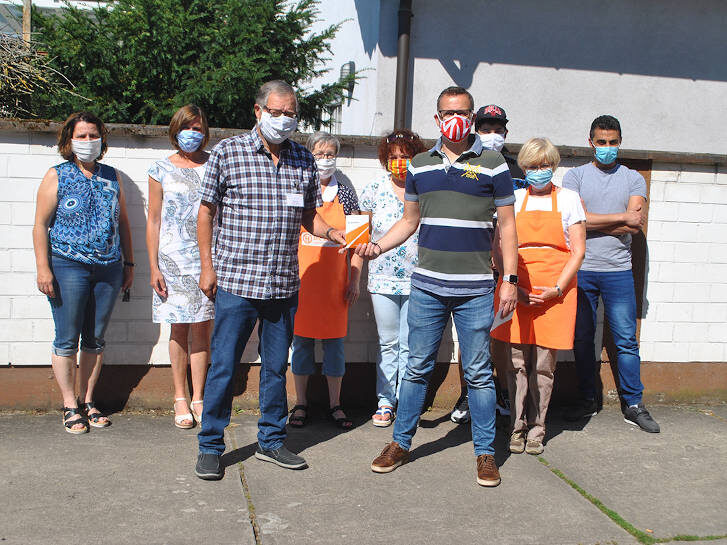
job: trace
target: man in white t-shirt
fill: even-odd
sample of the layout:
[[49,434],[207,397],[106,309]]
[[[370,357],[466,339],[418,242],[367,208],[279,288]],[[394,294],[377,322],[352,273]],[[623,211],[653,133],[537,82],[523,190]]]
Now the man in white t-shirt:
[[594,342],[598,299],[603,299],[605,315],[616,346],[619,390],[623,400],[625,421],[651,433],[657,433],[661,430],[642,403],[643,387],[640,376],[640,360],[638,343],[636,339],[636,302],[631,264],[631,237],[642,229],[645,221],[646,182],[638,172],[619,164],[616,160],[618,149],[622,142],[621,128],[617,119],[607,114],[596,118],[591,125],[589,142],[594,151],[594,161],[570,170],[563,179],[563,186],[579,193],[586,211],[587,238],[585,259],[578,273],[578,307],[574,345],[574,350],[582,401],[566,415],[566,419],[573,420],[596,415],[598,407],[595,376],[597,371]]

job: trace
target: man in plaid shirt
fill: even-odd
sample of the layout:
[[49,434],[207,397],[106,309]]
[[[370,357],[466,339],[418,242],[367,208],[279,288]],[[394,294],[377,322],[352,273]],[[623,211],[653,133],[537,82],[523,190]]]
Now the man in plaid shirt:
[[[345,245],[345,233],[332,229],[315,211],[322,203],[315,159],[306,148],[287,139],[297,126],[297,101],[293,87],[277,79],[263,84],[257,94],[254,109],[258,124],[250,133],[225,139],[214,148],[208,161],[201,191],[201,204],[198,219],[198,238],[201,262],[200,289],[215,302],[215,323],[211,345],[211,365],[206,382],[196,475],[203,479],[214,480],[222,478],[224,471],[219,460],[225,449],[224,430],[230,419],[235,369],[258,318],[261,360],[259,394],[260,416],[256,457],[290,469],[306,468],[305,460],[285,449],[287,405],[285,378],[297,304],[299,284],[297,250],[301,223],[312,234]],[[212,253],[213,219],[218,224]]]

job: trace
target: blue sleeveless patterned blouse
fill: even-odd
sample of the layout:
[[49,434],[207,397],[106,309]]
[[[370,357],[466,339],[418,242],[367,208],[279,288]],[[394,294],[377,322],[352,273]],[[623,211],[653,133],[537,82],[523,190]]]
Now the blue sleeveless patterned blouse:
[[119,228],[119,185],[114,168],[98,163],[95,171],[91,179],[87,178],[75,163],[70,161],[55,166],[58,177],[58,203],[55,216],[49,232],[51,253],[72,260],[94,265],[106,265],[121,260]]

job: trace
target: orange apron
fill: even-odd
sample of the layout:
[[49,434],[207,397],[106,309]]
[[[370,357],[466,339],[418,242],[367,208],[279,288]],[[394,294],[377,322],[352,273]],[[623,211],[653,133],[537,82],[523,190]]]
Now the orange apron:
[[[325,239],[315,236],[301,228],[298,253],[300,281],[297,312],[294,323],[294,333],[300,336],[319,339],[341,338],[347,335],[348,305],[345,296],[348,280],[348,268],[345,254],[338,254],[339,246]],[[338,230],[345,230],[345,213],[337,195],[332,202],[325,202],[317,210],[318,214],[332,227]]]
[[[530,190],[528,190],[516,218],[516,223],[518,242],[518,272],[519,286],[530,292],[533,286],[554,286],[571,254],[566,242],[562,224],[562,216],[557,207],[557,192],[554,186],[551,192],[551,211],[526,211]],[[518,344],[531,344],[553,349],[571,349],[573,345],[577,300],[577,280],[575,276],[568,286],[561,286],[564,295],[537,306],[528,306],[518,303],[512,319],[491,331],[491,336],[502,341]],[[495,309],[499,309],[499,292],[501,279],[495,293]]]

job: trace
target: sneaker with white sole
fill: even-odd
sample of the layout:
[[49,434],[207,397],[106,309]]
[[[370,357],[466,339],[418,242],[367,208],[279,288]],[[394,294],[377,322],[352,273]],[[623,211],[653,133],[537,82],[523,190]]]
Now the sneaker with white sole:
[[633,406],[627,407],[623,414],[624,414],[624,421],[640,428],[644,431],[651,433],[660,433],[660,428],[659,424],[655,422],[642,402],[638,404]]
[[470,413],[468,403],[468,397],[466,393],[461,395],[454,408],[450,416],[451,421],[458,424],[464,424],[470,422]]

